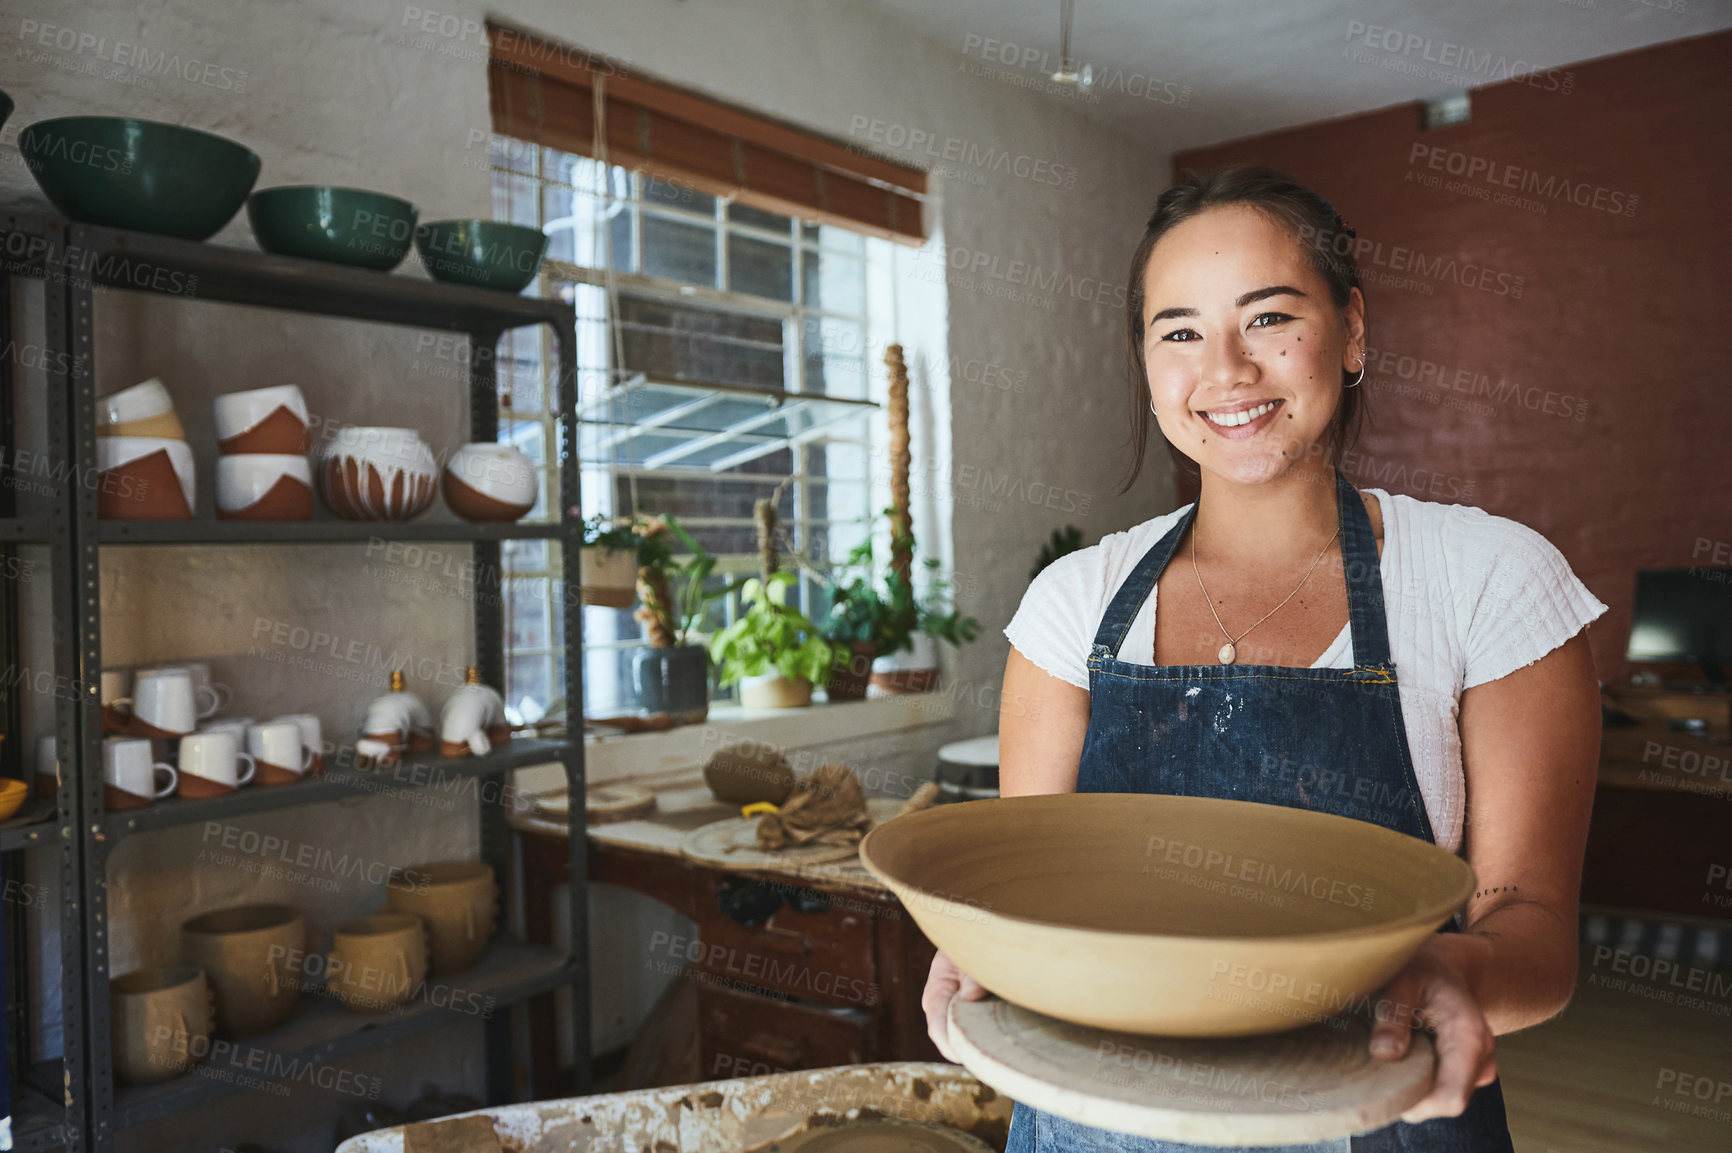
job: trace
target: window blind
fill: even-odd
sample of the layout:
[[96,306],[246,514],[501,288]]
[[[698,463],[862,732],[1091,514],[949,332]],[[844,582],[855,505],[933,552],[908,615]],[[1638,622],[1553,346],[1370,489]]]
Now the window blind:
[[489,22],[489,88],[495,132],[574,154],[597,157],[595,91],[601,87],[608,161],[780,214],[847,227],[917,247],[926,240],[922,212],[927,177],[921,170],[858,151],[847,145],[621,69],[608,62],[506,26]]

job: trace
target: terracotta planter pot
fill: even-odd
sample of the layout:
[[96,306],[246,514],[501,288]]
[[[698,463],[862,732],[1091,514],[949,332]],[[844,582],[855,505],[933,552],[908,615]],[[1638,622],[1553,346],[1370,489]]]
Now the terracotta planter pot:
[[158,1083],[181,1076],[209,1052],[213,1018],[212,996],[203,971],[190,965],[135,971],[110,981],[111,1042],[115,1077],[133,1086]]
[[625,550],[606,552],[597,545],[580,548],[581,599],[584,604],[623,609],[631,608],[636,598],[636,557],[633,551]]
[[420,916],[397,912],[384,912],[338,925],[327,967],[327,981],[348,1008],[361,1013],[384,1012],[410,1000],[428,973],[428,949],[426,928]]
[[413,914],[423,920],[428,934],[431,970],[436,977],[467,971],[480,957],[495,927],[498,891],[492,867],[480,862],[440,862],[412,866],[395,872],[387,885],[387,907],[394,912]]
[[917,633],[912,637],[913,645],[912,650],[900,651],[878,657],[873,663],[870,684],[887,693],[913,693],[930,691],[937,686],[939,674],[936,647],[931,638]]
[[829,701],[860,700],[866,697],[877,649],[876,644],[870,641],[850,642],[848,656],[839,659],[833,667],[826,689]]
[[804,678],[788,678],[774,673],[761,676],[743,677],[740,682],[740,704],[746,708],[792,708],[810,706],[813,684]]
[[182,923],[183,949],[188,960],[204,970],[215,994],[218,1027],[230,1036],[244,1036],[273,1028],[292,1015],[301,983],[293,969],[304,963],[305,923],[301,911],[293,906],[264,904],[233,907],[204,914]]

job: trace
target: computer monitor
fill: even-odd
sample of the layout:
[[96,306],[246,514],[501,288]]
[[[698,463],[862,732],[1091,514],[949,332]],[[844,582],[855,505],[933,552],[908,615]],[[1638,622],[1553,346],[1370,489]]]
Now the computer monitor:
[[1725,682],[1725,666],[1732,663],[1732,568],[1697,567],[1690,568],[1638,571],[1627,654],[1627,660],[1701,665],[1708,681]]

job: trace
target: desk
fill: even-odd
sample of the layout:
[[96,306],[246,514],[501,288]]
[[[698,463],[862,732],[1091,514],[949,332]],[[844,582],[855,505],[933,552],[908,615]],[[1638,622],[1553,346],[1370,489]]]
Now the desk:
[[1732,744],[1669,729],[1663,719],[1648,719],[1635,726],[1604,729],[1596,795],[1584,866],[1582,901],[1595,905],[1704,918],[1732,919],[1732,890],[1711,881],[1710,868],[1727,866],[1732,825]]
[[[934,948],[885,887],[853,858],[835,865],[751,874],[810,911],[797,912],[787,899],[763,924],[746,925],[723,910],[718,895],[733,873],[694,863],[681,854],[680,843],[691,830],[738,814],[738,808],[716,801],[699,777],[695,783],[676,781],[657,788],[658,812],[647,818],[588,828],[590,881],[618,885],[657,899],[697,923],[700,946],[673,961],[691,961],[688,973],[697,980],[700,1058],[707,1074],[719,1068],[745,1075],[881,1061],[943,1059],[929,1039],[920,1000]],[[568,878],[566,825],[529,814],[510,818],[522,844],[527,940],[552,942],[552,889]],[[561,1096],[550,1007],[531,1007],[536,1097]]]

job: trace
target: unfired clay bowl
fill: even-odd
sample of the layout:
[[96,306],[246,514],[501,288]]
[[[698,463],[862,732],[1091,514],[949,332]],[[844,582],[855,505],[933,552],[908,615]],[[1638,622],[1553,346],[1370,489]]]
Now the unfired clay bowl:
[[1475,885],[1472,867],[1448,851],[1371,823],[1280,806],[1185,796],[1074,793],[981,800],[937,807],[895,818],[870,832],[859,846],[862,863],[893,890],[928,937],[986,989],[1013,1003],[1065,1021],[1133,1033],[1225,1037],[1281,1032],[1361,1007],[1467,899]]

